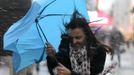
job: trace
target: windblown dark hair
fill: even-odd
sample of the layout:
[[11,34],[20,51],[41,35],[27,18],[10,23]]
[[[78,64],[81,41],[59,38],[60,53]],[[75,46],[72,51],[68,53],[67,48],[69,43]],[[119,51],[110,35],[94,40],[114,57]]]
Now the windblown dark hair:
[[[101,43],[97,40],[95,36],[91,30],[89,26],[89,24],[85,18],[77,11],[76,10],[73,14],[71,19],[70,22],[65,24],[66,32],[70,29],[81,28],[84,32],[86,36],[87,44],[86,49],[87,47],[87,53],[88,57],[92,59],[92,58],[96,53],[96,48],[101,47],[106,51],[109,50],[111,51],[111,48]],[[65,35],[64,33],[61,38],[62,38],[61,43],[59,47],[59,49],[64,47],[65,49],[69,49],[69,37],[66,33]],[[64,35],[67,37],[65,39]],[[65,41],[66,39],[66,43]]]

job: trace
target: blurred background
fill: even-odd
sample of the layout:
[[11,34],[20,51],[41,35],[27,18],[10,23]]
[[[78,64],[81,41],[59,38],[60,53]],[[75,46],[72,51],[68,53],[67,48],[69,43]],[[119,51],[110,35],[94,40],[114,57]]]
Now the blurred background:
[[[94,32],[99,41],[111,47],[112,47],[114,51],[112,55],[107,54],[106,62],[105,65],[105,69],[110,68],[110,71],[107,75],[133,75],[134,73],[134,57],[133,59],[134,53],[134,0],[86,0],[88,12],[90,19],[91,23],[88,24],[93,28],[91,29],[95,29],[99,28],[100,29],[95,32]],[[12,69],[12,62],[11,57],[12,59],[12,53],[3,51],[3,35],[12,24],[24,16],[30,7],[31,3],[31,0],[0,0],[0,75],[43,75],[49,75],[48,71],[46,67],[46,63],[45,61],[40,63],[41,64],[34,64],[21,72],[17,74],[15,74],[13,70]],[[111,68],[112,67],[108,67],[112,65],[113,67]]]

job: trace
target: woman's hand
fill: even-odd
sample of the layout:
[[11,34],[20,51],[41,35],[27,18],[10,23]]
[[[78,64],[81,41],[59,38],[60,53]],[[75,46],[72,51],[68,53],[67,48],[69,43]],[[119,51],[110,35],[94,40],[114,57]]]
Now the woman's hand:
[[46,51],[48,52],[46,52],[48,56],[53,57],[55,57],[55,53],[56,53],[54,48],[50,43],[46,43]]
[[60,75],[71,75],[71,71],[63,65],[61,63],[57,64],[59,65],[57,68],[57,74]]

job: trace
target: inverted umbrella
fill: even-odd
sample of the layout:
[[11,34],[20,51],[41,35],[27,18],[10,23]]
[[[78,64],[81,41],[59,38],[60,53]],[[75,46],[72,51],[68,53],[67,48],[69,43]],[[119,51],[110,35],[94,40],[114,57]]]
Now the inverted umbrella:
[[5,33],[4,38],[4,49],[6,50],[10,50],[14,52],[13,55],[13,63],[14,67],[17,72],[31,64],[39,62],[45,59],[46,55],[44,52],[45,52],[45,47],[44,47],[47,40],[56,48],[54,49],[58,49],[58,46],[60,42],[61,30],[64,30],[63,21],[63,19],[66,19],[67,22],[71,18],[71,14],[75,11],[73,10],[76,9],[84,16],[88,19],[88,15],[87,13],[85,0],[34,0],[30,9],[28,13],[20,20],[10,27],[8,31]]

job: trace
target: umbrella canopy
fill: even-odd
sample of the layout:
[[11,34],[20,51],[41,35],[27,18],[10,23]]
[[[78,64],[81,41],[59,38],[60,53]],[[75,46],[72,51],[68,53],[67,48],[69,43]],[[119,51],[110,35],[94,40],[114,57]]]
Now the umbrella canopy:
[[[86,1],[84,0],[33,0],[32,5],[27,14],[21,19],[17,22],[13,24],[5,34],[4,37],[4,49],[7,50],[13,51],[13,62],[14,68],[17,72],[31,64],[39,62],[45,59],[46,55],[44,52],[45,52],[45,43],[48,41],[49,42],[55,47],[56,51],[60,42],[61,36],[61,30],[64,30],[64,27],[63,22],[67,22],[70,20],[71,16],[71,15],[74,11],[74,9],[78,10],[87,20],[88,18],[88,16],[86,6]],[[46,39],[47,37],[47,40]]]

